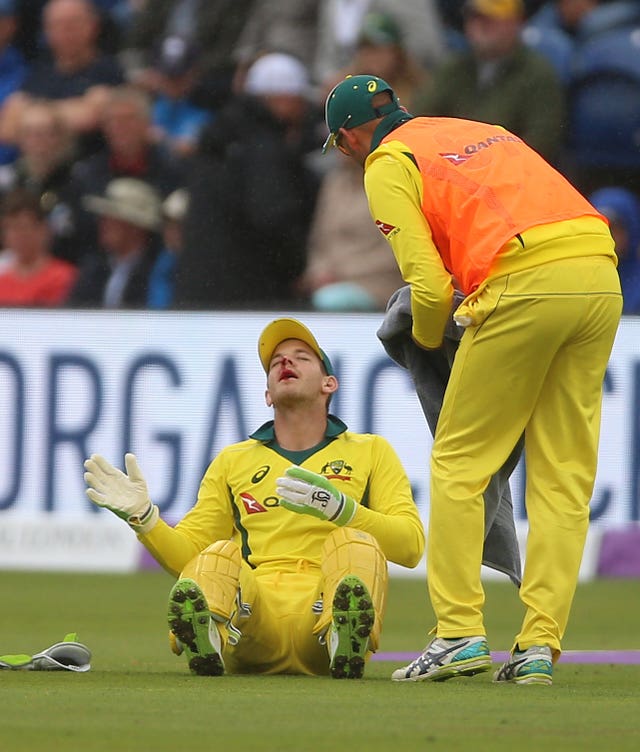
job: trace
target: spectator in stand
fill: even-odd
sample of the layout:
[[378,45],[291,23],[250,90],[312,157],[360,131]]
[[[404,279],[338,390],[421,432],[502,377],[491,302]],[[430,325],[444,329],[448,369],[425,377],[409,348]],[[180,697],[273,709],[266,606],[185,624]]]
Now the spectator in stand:
[[8,98],[0,114],[0,140],[14,144],[18,141],[18,125],[22,111],[34,98],[54,101],[61,116],[72,131],[82,137],[82,151],[87,153],[97,148],[96,133],[103,107],[111,87],[123,83],[122,72],[114,57],[103,55],[97,43],[99,31],[99,17],[91,0],[49,0],[43,11],[43,30],[48,50],[33,62],[20,91],[13,94]]
[[173,36],[163,39],[155,66],[158,74],[158,84],[152,110],[152,116],[155,138],[172,154],[178,159],[190,156],[194,151],[202,128],[213,119],[211,111],[195,105],[189,99],[198,82],[200,71],[200,53],[193,43],[180,37]]
[[65,302],[77,275],[76,267],[65,261],[55,258],[51,251],[51,236],[46,215],[37,196],[19,189],[4,196],[2,207],[3,258],[0,271],[0,306],[59,306]]
[[157,257],[150,274],[148,296],[148,308],[153,309],[166,309],[172,307],[175,295],[176,272],[179,258],[184,246],[183,231],[183,224],[188,210],[189,196],[185,188],[180,188],[169,195],[162,204],[163,223],[162,228],[163,246]]
[[41,20],[42,10],[47,0],[15,0],[17,28],[15,38],[15,45],[28,63],[36,59],[41,50],[42,25]]
[[309,298],[314,309],[322,311],[384,311],[391,295],[404,284],[396,262],[383,235],[372,221],[367,199],[362,184],[362,170],[354,161],[340,156],[322,180],[310,232],[308,250],[308,265],[300,281],[300,290]]
[[614,185],[623,186],[635,192],[640,192],[640,150],[638,146],[638,134],[640,130],[640,2],[636,0],[557,0],[543,6],[530,20],[526,28],[526,36],[536,35],[541,40],[548,40],[555,36],[570,49],[570,62],[567,79],[567,133],[563,172],[586,196],[599,188]]
[[143,181],[131,178],[117,178],[108,183],[103,195],[85,195],[85,203],[88,209],[99,216],[98,229],[99,250],[84,256],[79,276],[68,301],[75,307],[130,308],[143,308],[147,305],[149,276],[157,254],[158,245],[157,236],[161,220],[161,200],[154,188]]
[[318,10],[322,0],[280,0],[276,3],[271,0],[254,0],[252,7],[233,52],[237,67],[234,79],[234,89],[237,93],[242,91],[247,70],[254,61],[262,55],[273,52],[278,52],[291,55],[299,60],[309,69],[313,63],[316,47],[318,24]]
[[[16,11],[16,0],[0,0],[0,110],[9,96],[22,87],[27,70],[24,58],[20,51],[13,45],[17,30]],[[7,164],[13,161],[17,155],[15,147],[10,144],[4,144],[0,142],[0,165]]]
[[155,0],[146,3],[133,19],[120,56],[126,68],[129,80],[153,93],[157,91],[158,78],[153,68],[154,55],[158,43],[167,37],[178,36],[195,44],[202,52],[202,76],[200,85],[193,95],[194,103],[215,111],[230,98],[235,65],[232,56],[238,38],[252,10],[253,0]]
[[[540,53],[524,45],[520,38],[525,14],[522,0],[468,0],[464,7],[464,33],[470,49],[452,53],[434,72],[433,77],[418,99],[414,115],[455,117],[501,125],[517,135],[549,161],[555,162],[559,157],[565,113],[565,95],[556,71]],[[526,106],[533,102],[537,106]]]
[[[115,54],[120,48],[123,36],[136,12],[136,8],[148,0],[90,0],[98,13],[100,25],[100,30],[98,42],[101,49],[110,54]],[[42,11],[48,0],[12,0],[16,6],[18,26],[16,37],[16,45],[26,59],[30,61],[36,59],[43,49],[44,45],[42,35]]]
[[355,55],[362,23],[367,13],[383,13],[393,17],[401,31],[407,51],[422,67],[429,70],[439,63],[446,51],[442,24],[435,0],[356,0],[323,0],[320,4],[316,55],[313,70],[313,78],[323,91],[330,88],[330,84],[350,62]]
[[599,5],[600,0],[548,0],[532,16],[529,23],[535,26],[560,30],[569,35],[574,36],[581,19]]
[[[354,56],[342,70],[337,71],[334,79],[326,79],[321,96],[323,103],[332,88],[349,75],[373,74],[387,81],[393,88],[403,106],[412,112],[415,98],[429,80],[430,74],[409,50],[406,41],[406,35],[393,13],[371,12],[364,16],[358,33]],[[356,274],[356,259],[370,247],[372,240],[371,227],[363,230],[360,254],[355,252],[349,263],[327,276],[331,252],[323,247],[330,231],[321,215],[325,213],[317,209],[314,221],[319,240],[311,240],[309,266],[301,282],[301,290],[313,294],[314,306],[339,305],[360,305],[367,309],[384,310],[388,298],[402,283],[389,290],[390,279],[399,280],[397,273],[386,274],[390,267],[387,259],[379,269],[384,275],[376,282],[367,267],[360,270],[361,280],[369,291],[365,297],[359,297],[366,291],[362,288],[359,296],[352,287],[334,288],[333,284],[346,284],[350,281],[341,277]],[[321,167],[324,181],[322,202],[333,200],[329,198],[342,184],[345,191],[353,192],[358,217],[362,218],[360,202],[362,195],[355,182],[355,176],[347,163],[338,154],[336,159],[323,158]],[[344,290],[345,298],[337,290]],[[332,287],[324,289],[329,282]]]
[[596,191],[590,195],[589,199],[593,206],[609,220],[611,233],[614,239],[616,253],[618,257],[618,271],[620,276],[623,295],[623,314],[640,314],[640,197],[623,187],[606,187]]
[[[163,198],[182,184],[181,168],[162,145],[154,143],[151,116],[151,101],[146,93],[134,87],[125,85],[112,91],[103,111],[102,130],[106,144],[104,149],[75,165],[72,175],[75,195],[80,197],[87,194],[103,192],[110,181],[119,177],[130,177],[142,180],[151,185]],[[80,231],[86,245],[95,244],[95,223],[92,216],[77,205]]]
[[44,101],[35,101],[23,108],[19,123],[19,158],[12,164],[0,167],[0,192],[5,193],[16,188],[22,188],[38,196],[42,208],[47,214],[52,236],[52,250],[55,256],[77,264],[85,248],[77,232],[77,218],[73,209],[76,203],[70,176],[75,156],[75,139],[52,103]]
[[[436,5],[447,33],[458,34],[462,34],[463,22],[463,11],[466,0],[436,0]],[[528,17],[534,13],[544,4],[545,0],[523,0],[525,11],[525,15]],[[449,37],[449,42],[451,46],[457,46],[456,41],[454,37]]]
[[405,43],[404,35],[393,15],[381,13],[370,13],[364,17],[359,34],[354,57],[329,85],[323,95],[323,101],[331,89],[347,75],[354,75],[363,73],[375,75],[387,81],[393,88],[403,105],[411,112],[417,92],[423,89],[429,78],[428,73],[410,53]]
[[317,177],[308,163],[309,154],[316,151],[321,114],[312,107],[309,100],[311,90],[307,69],[295,57],[273,52],[260,58],[248,70],[244,93],[218,113],[213,123],[205,129],[188,177],[190,200],[185,226],[185,245],[178,271],[177,304],[182,307],[240,307],[257,308],[291,306],[297,299],[294,283],[303,271],[308,230],[317,192]]
[[100,47],[111,54],[117,54],[121,48],[138,9],[148,2],[145,0],[92,0],[100,16],[101,24],[101,32],[99,40]]
[[94,190],[102,191],[109,180],[115,177],[136,177],[151,183],[164,197],[181,184],[181,168],[162,146],[154,143],[150,100],[147,94],[137,88],[125,85],[112,90],[105,105],[101,122],[102,131],[106,145],[100,152],[78,164],[73,177]]
[[580,55],[584,44],[595,40],[602,35],[619,32],[625,29],[631,30],[640,26],[640,3],[636,0],[551,0],[542,4],[530,16],[522,31],[525,43],[537,49],[549,59],[558,71],[561,79],[572,93],[572,79],[576,72],[574,68],[576,54]]
[[539,28],[543,33],[547,30],[563,33],[578,43],[584,41],[595,34],[607,32],[617,28],[636,26],[640,23],[640,4],[635,0],[548,0],[529,18],[527,28]]

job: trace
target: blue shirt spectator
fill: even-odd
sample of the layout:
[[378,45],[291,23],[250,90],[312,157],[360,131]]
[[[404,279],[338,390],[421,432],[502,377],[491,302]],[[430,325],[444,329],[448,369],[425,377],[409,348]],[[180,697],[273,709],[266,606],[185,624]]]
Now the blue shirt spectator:
[[623,314],[640,314],[640,197],[623,187],[605,187],[594,192],[590,197],[591,203],[605,216],[609,219],[611,232],[615,242],[619,261],[618,266],[623,295]]
[[190,151],[195,147],[198,138],[203,127],[213,120],[213,116],[211,112],[198,107],[183,99],[173,99],[165,95],[161,94],[156,97],[153,107],[153,124],[171,142],[170,151],[177,142],[186,147],[185,151]]
[[179,158],[193,154],[202,128],[212,121],[213,116],[211,111],[195,105],[191,98],[200,78],[201,55],[199,47],[193,42],[178,36],[169,36],[162,40],[155,65],[157,76],[157,87],[152,112],[152,119],[156,136],[170,152]]
[[23,109],[34,99],[44,99],[56,101],[56,107],[72,132],[82,138],[81,148],[85,153],[95,150],[99,119],[110,88],[123,81],[123,74],[115,57],[103,54],[98,44],[100,19],[96,9],[90,0],[48,0],[43,10],[42,20],[46,51],[30,64],[30,68],[21,88],[8,98],[0,114],[0,139],[15,145],[18,137],[18,123]]
[[147,305],[151,309],[166,309],[172,307],[174,300],[178,259],[183,247],[183,222],[188,210],[189,196],[187,189],[180,188],[170,194],[164,201],[162,205],[163,225],[162,233],[163,237],[163,246],[156,258],[149,277]]
[[[13,44],[17,29],[16,16],[16,0],[0,0],[0,108],[10,95],[22,86],[27,69],[23,56]],[[0,143],[0,164],[7,164],[13,161],[17,155],[17,150],[12,145]]]

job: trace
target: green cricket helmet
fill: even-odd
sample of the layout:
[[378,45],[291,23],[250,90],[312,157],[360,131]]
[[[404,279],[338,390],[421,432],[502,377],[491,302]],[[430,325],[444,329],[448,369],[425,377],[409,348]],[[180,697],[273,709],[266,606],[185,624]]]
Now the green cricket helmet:
[[[390,85],[382,79],[373,75],[356,75],[347,77],[333,88],[327,98],[325,106],[325,120],[329,130],[329,134],[323,146],[323,154],[334,145],[340,128],[350,129],[361,125],[372,120],[386,116],[400,109],[399,100]],[[385,91],[389,92],[392,101],[379,107],[374,107],[372,101],[375,95]]]

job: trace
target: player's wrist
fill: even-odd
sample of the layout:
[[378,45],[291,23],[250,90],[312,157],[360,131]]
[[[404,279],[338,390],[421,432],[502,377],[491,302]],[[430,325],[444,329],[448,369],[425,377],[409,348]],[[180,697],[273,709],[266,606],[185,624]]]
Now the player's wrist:
[[159,519],[159,511],[158,506],[149,501],[145,510],[140,514],[130,515],[127,521],[130,527],[138,534],[145,534],[153,528]]
[[334,522],[338,526],[344,526],[349,524],[355,515],[356,509],[356,502],[351,497],[341,494],[341,503],[335,515],[330,521]]

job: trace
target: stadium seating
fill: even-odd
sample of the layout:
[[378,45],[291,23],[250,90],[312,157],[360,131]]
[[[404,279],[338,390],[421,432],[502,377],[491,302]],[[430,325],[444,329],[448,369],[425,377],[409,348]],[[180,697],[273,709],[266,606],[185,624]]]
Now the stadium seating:
[[569,83],[569,151],[572,159],[578,168],[603,167],[628,168],[640,168],[640,27],[616,30],[598,35],[584,42],[574,52]]
[[580,20],[577,31],[579,41],[617,29],[636,27],[640,24],[640,3],[636,0],[608,0],[597,5]]
[[546,28],[535,26],[524,26],[522,33],[522,40],[526,45],[542,54],[552,65],[556,71],[562,83],[566,85],[569,81],[571,69],[571,60],[574,48],[574,43],[569,35],[556,28]]

